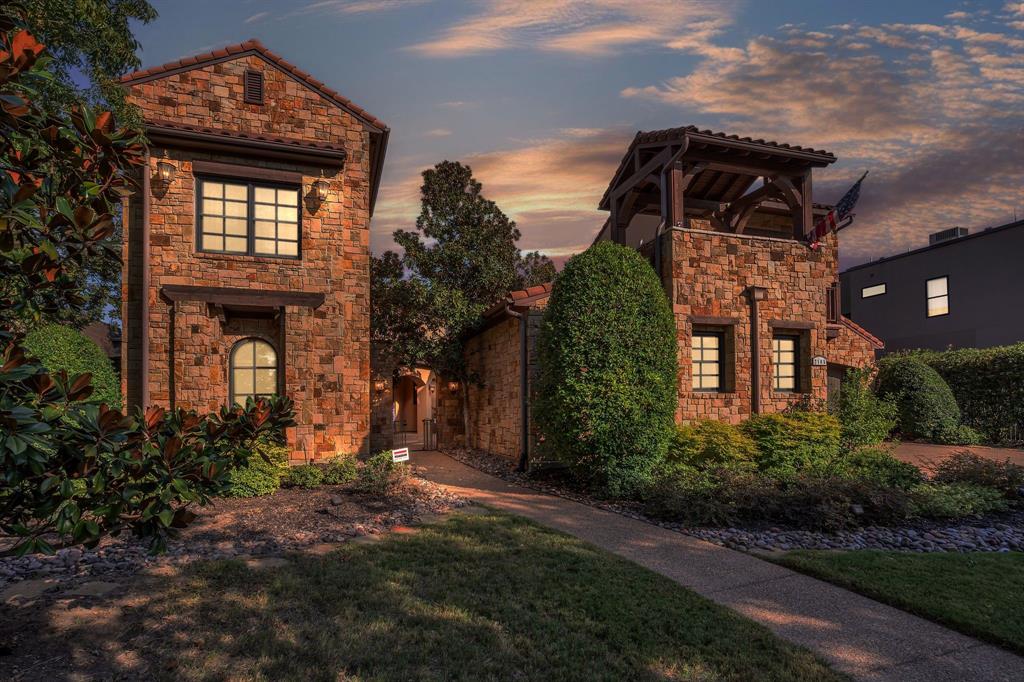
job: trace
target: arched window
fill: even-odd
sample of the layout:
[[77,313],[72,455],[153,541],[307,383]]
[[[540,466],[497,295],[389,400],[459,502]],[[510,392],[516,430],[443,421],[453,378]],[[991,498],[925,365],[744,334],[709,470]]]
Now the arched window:
[[230,398],[232,403],[244,404],[247,398],[269,397],[277,393],[277,358],[275,349],[266,341],[250,338],[238,342],[232,351],[230,358],[231,381],[230,386]]

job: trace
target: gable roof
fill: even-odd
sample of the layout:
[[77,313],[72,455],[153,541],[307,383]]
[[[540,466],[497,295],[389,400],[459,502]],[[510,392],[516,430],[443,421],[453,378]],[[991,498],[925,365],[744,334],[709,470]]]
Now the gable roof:
[[[372,218],[379,189],[390,130],[384,122],[314,77],[281,57],[267,48],[259,40],[251,39],[242,43],[231,45],[212,51],[126,74],[119,79],[119,83],[125,86],[137,85],[198,68],[251,55],[258,56],[287,75],[352,115],[369,129],[371,141],[370,156],[370,188],[369,213]],[[160,126],[166,122],[148,122]],[[324,145],[315,145],[310,148],[317,148]]]
[[197,55],[184,58],[161,65],[140,70],[122,76],[119,80],[120,84],[129,85],[138,84],[212,64],[235,59],[242,56],[257,55],[295,79],[352,114],[366,124],[380,132],[390,130],[385,123],[309,74],[281,57],[267,48],[259,40],[251,39],[244,42]]
[[884,342],[850,319],[844,316],[840,316],[840,323],[848,328],[855,333],[859,335],[878,349],[884,348]]

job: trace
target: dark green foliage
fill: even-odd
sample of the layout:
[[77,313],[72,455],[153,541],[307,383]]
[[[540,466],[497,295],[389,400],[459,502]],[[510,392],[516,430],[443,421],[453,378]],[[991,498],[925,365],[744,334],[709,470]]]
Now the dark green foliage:
[[519,289],[523,289],[533,286],[544,284],[553,281],[556,275],[556,269],[554,264],[547,256],[535,251],[526,254],[521,258],[516,268],[517,277],[515,286]]
[[1024,440],[1024,342],[1013,345],[981,349],[963,349],[940,352],[926,351],[917,352],[912,355],[935,369],[948,384],[961,410],[963,422],[977,430],[986,441],[997,443],[1018,443]]
[[960,410],[949,386],[935,370],[920,360],[909,356],[891,356],[881,360],[878,379],[878,390],[880,397],[891,400],[897,406],[900,432],[905,437],[918,438],[941,443],[956,443],[963,437],[968,437],[970,433],[962,433],[960,426]]
[[861,447],[876,445],[887,439],[898,423],[898,409],[892,402],[879,398],[874,392],[872,386],[873,370],[851,368],[847,373],[835,406],[835,413],[841,424],[841,444],[844,449],[851,450]]
[[758,452],[756,461],[760,470],[777,475],[784,475],[812,469],[825,470],[839,456],[841,428],[837,417],[824,412],[803,412],[796,411],[785,414],[770,414],[754,415],[742,424],[741,429],[756,445]]
[[907,489],[923,481],[923,474],[916,466],[896,459],[889,450],[877,447],[862,447],[848,454],[841,459],[839,473],[851,477],[859,478],[882,485]]
[[968,451],[962,451],[944,460],[936,469],[933,480],[943,483],[965,483],[987,487],[997,490],[1009,499],[1020,499],[1024,494],[1024,467],[1014,464],[1008,460],[1002,462],[980,457]]
[[780,478],[726,469],[684,470],[658,481],[644,496],[645,511],[655,517],[693,525],[780,524],[795,528],[828,531],[865,525],[895,523],[907,518],[908,494],[898,489],[859,479],[801,474]]
[[725,465],[743,462],[753,462],[757,454],[756,444],[740,428],[728,423],[711,420],[700,420],[692,424],[678,426],[671,441],[668,452],[668,461],[698,466],[711,465]]
[[1009,506],[1001,492],[995,489],[968,483],[937,483],[927,482],[911,488],[911,513],[918,516],[940,519],[976,516],[998,511],[1005,511]]
[[323,474],[323,483],[329,485],[339,485],[347,483],[355,479],[358,474],[358,468],[355,455],[349,454],[339,454],[322,466]]
[[647,483],[654,468],[664,456],[673,432],[676,403],[677,340],[674,319],[659,279],[645,259],[633,249],[603,241],[569,260],[556,282],[544,318],[538,347],[540,370],[534,416],[545,439],[545,452],[569,465],[577,479],[611,496],[623,495]]
[[236,467],[230,470],[227,477],[227,487],[221,495],[227,497],[256,497],[272,494],[280,488],[282,477],[287,473],[288,449],[267,436],[255,442],[245,465]]
[[291,486],[309,489],[317,487],[324,483],[324,472],[322,468],[314,464],[303,464],[290,467],[287,471],[285,477],[285,482]]
[[51,372],[65,371],[71,376],[87,373],[91,375],[91,383],[94,390],[89,401],[106,404],[115,409],[121,408],[120,383],[109,359],[93,341],[74,329],[59,325],[45,325],[31,331],[25,338],[24,346],[31,356],[36,358]]
[[357,482],[357,487],[365,493],[381,496],[393,493],[408,479],[410,473],[408,464],[404,462],[394,462],[390,451],[381,451],[368,459],[359,471]]

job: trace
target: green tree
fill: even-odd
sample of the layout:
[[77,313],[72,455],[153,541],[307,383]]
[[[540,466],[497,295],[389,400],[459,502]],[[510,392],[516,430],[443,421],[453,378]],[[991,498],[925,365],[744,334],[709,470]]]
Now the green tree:
[[23,350],[23,333],[9,321],[38,320],[53,308],[77,305],[80,282],[70,269],[119,257],[105,242],[113,231],[118,194],[141,161],[143,148],[139,131],[115,127],[112,115],[83,104],[70,107],[66,116],[49,113],[37,104],[38,92],[51,81],[43,46],[26,30],[20,18],[0,15],[0,380],[0,533],[18,538],[16,545],[0,553],[50,552],[58,545],[95,545],[103,536],[127,530],[152,539],[154,549],[161,549],[169,533],[193,520],[192,504],[203,504],[226,485],[226,473],[247,461],[252,440],[292,424],[292,405],[287,398],[254,401],[210,415],[150,408],[131,417],[89,399],[94,390],[89,373],[70,377],[66,371],[50,372]]
[[638,251],[609,242],[601,242],[570,259],[556,281],[544,316],[538,347],[540,373],[533,415],[543,435],[545,452],[567,463],[577,478],[611,496],[632,492],[646,483],[670,444],[677,405],[677,345],[675,321],[658,276]]
[[517,279],[516,286],[521,289],[552,282],[557,274],[555,265],[548,257],[537,251],[533,251],[522,256],[517,264]]
[[468,436],[467,400],[469,385],[477,379],[469,374],[464,359],[464,344],[479,327],[484,311],[517,285],[517,268],[522,258],[515,244],[520,234],[514,222],[482,194],[482,184],[473,178],[471,168],[457,162],[444,161],[423,173],[420,214],[414,231],[395,231],[394,240],[403,251],[402,257],[390,251],[375,259],[372,267],[374,304],[373,323],[375,341],[386,346],[398,363],[407,365],[426,364],[448,378],[458,381],[462,392],[464,425]]

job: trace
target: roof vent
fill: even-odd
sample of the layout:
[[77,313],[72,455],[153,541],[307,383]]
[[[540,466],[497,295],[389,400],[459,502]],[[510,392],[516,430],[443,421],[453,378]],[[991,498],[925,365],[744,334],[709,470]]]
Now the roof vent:
[[244,102],[250,104],[263,105],[264,101],[264,78],[262,72],[250,69],[247,69],[244,73],[243,85],[244,91]]
[[967,236],[969,232],[968,228],[959,227],[955,227],[940,231],[929,235],[929,245],[933,245]]

